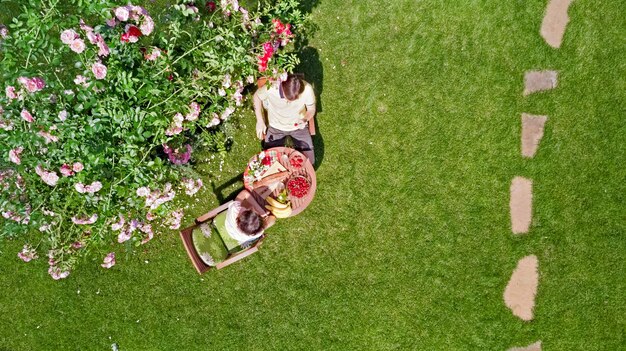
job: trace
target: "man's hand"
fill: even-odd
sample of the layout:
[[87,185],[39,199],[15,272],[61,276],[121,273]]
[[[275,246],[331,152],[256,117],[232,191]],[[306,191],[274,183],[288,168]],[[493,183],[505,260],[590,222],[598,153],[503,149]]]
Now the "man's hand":
[[256,131],[257,137],[261,140],[263,140],[265,136],[266,130],[267,128],[264,122],[264,121],[257,119],[256,127]]

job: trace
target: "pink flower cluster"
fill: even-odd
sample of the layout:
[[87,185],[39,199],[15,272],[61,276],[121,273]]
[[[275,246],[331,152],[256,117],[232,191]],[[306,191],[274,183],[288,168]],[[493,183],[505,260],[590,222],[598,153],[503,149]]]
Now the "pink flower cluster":
[[190,111],[185,117],[180,113],[176,113],[173,118],[172,122],[168,128],[165,132],[166,136],[171,136],[180,134],[185,129],[182,123],[186,120],[189,121],[193,121],[197,120],[201,112],[201,108],[199,104],[195,102],[191,102],[189,106]]
[[144,54],[144,58],[148,61],[154,61],[161,56],[162,52],[162,50],[154,46],[150,52],[151,53],[146,53]]
[[220,117],[222,121],[226,121],[230,115],[235,112],[235,108],[231,107],[227,107],[222,113]]
[[5,89],[5,93],[8,100],[11,101],[11,100],[21,98],[21,97],[17,92],[16,94],[16,90],[14,86],[7,86]]
[[189,104],[190,112],[184,118],[188,121],[193,121],[197,120],[200,114],[201,110],[200,106],[197,102],[193,102]]
[[258,68],[260,72],[265,72],[267,69],[268,63],[269,61],[272,57],[275,51],[274,45],[273,45],[271,41],[270,41],[263,43],[263,55],[258,57],[259,61],[258,62]]
[[203,185],[203,183],[201,179],[196,179],[196,180],[189,178],[183,178],[182,180],[182,184],[185,190],[186,194],[191,196],[197,193]]
[[115,265],[116,261],[115,260],[115,254],[116,253],[112,252],[108,254],[104,257],[103,264],[100,265],[104,268],[106,268],[108,269]]
[[98,218],[98,214],[94,214],[86,218],[85,216],[81,217],[73,216],[71,219],[74,224],[81,225],[85,225],[92,224],[96,222]]
[[3,39],[5,39],[9,34],[8,28],[4,25],[0,25],[0,37]]
[[45,139],[45,143],[48,144],[52,142],[56,142],[60,139],[58,137],[53,135],[48,132],[43,131],[39,131],[37,134]]
[[163,144],[164,151],[168,156],[168,158],[173,164],[178,165],[185,164],[190,161],[192,150],[191,145],[187,144],[184,147],[185,151],[183,151],[179,148],[174,149],[170,148],[167,144]]
[[119,7],[114,10],[114,17],[106,21],[108,26],[113,27],[117,25],[118,21],[121,23],[131,21],[134,23],[127,23],[125,27],[125,33],[123,33],[120,39],[123,42],[135,43],[143,35],[150,35],[154,29],[154,21],[143,7],[131,5]]
[[143,233],[147,235],[141,242],[141,244],[145,244],[153,238],[154,234],[151,224],[143,222],[133,219],[127,223],[126,222],[124,216],[119,215],[119,221],[111,225],[111,229],[114,231],[120,231],[118,238],[118,243],[122,243],[128,240],[132,237],[132,233],[138,229]]
[[172,185],[167,182],[163,191],[157,190],[151,191],[148,187],[142,187],[136,190],[139,197],[145,197],[145,206],[151,208],[149,209],[154,210],[164,203],[173,200],[176,194],[174,190],[172,190]]
[[67,29],[62,32],[60,36],[61,41],[65,44],[69,46],[72,51],[79,54],[84,51],[86,47],[84,41],[81,39],[79,34],[72,29]]
[[170,229],[179,229],[184,213],[182,208],[180,208],[170,213],[170,217],[166,219],[165,223],[167,226],[168,224]]
[[183,130],[183,128],[184,116],[180,113],[176,113],[173,119],[172,123],[169,127],[165,132],[166,136],[171,136],[180,134]]
[[55,186],[59,179],[58,174],[57,176],[56,172],[50,171],[45,170],[41,165],[37,165],[35,169],[36,174],[39,175],[44,182],[45,183],[51,186]]
[[81,183],[80,182],[75,184],[74,186],[77,192],[82,193],[93,193],[97,192],[102,189],[102,183],[98,181],[96,181],[89,185],[85,185]]
[[48,261],[49,266],[48,272],[52,277],[52,278],[56,280],[63,279],[69,276],[70,271],[63,271],[57,266],[57,262],[54,257],[54,250],[49,250],[48,255],[49,260]]
[[69,276],[70,272],[68,271],[63,271],[58,267],[54,265],[50,265],[48,272],[54,280],[64,279]]
[[98,52],[98,56],[105,57],[110,54],[110,50],[103,38],[100,34],[94,32],[94,29],[91,27],[86,25],[84,21],[81,18],[80,23],[80,27],[85,33],[90,43],[97,46],[99,51]]
[[272,21],[274,28],[273,32],[270,35],[270,41],[263,43],[263,55],[259,56],[258,67],[259,71],[263,72],[267,70],[268,63],[271,58],[278,48],[282,46],[286,46],[293,37],[290,24],[284,24],[278,19],[273,19]]
[[288,24],[284,24],[278,19],[273,19],[272,22],[274,26],[274,32],[270,34],[272,38],[276,37],[276,39],[280,40],[280,46],[286,46],[291,38],[293,38],[293,35],[291,31],[291,24],[287,23]]
[[30,123],[34,122],[34,118],[30,112],[28,110],[24,109],[23,109],[20,114],[23,120],[28,121],[26,122]]
[[9,160],[14,163],[18,165],[22,164],[21,163],[20,155],[23,151],[24,150],[23,147],[17,147],[19,148],[15,148],[9,151]]
[[29,214],[28,214],[24,217],[23,217],[16,213],[12,211],[3,211],[2,213],[2,217],[22,224],[28,224],[30,221]]
[[67,177],[72,176],[76,173],[77,173],[83,170],[84,168],[83,164],[79,162],[76,162],[71,166],[67,164],[63,164],[60,168],[60,172],[63,176]]
[[18,82],[30,93],[38,92],[39,91],[43,89],[46,85],[43,79],[39,77],[27,78],[22,76],[17,79]]
[[87,77],[81,75],[77,75],[74,80],[73,80],[75,84],[80,85],[84,87],[88,87],[89,84],[88,81]]
[[216,113],[213,113],[212,116],[213,117],[209,124],[208,123],[207,128],[210,128],[219,125],[221,122],[220,116]]
[[23,249],[16,255],[25,262],[28,262],[38,257],[36,252],[33,248],[28,245],[24,245]]
[[97,80],[101,80],[105,78],[107,74],[107,67],[101,63],[99,62],[94,62],[96,63],[92,64],[91,70]]

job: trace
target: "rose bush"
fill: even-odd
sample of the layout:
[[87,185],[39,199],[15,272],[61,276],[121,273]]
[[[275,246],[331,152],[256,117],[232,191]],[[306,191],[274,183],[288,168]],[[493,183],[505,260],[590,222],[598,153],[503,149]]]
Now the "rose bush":
[[0,73],[4,85],[0,97],[0,201],[2,237],[20,238],[28,242],[17,256],[26,262],[47,255],[50,275],[55,279],[66,278],[80,256],[93,254],[105,269],[115,265],[115,255],[110,246],[124,243],[127,250],[150,241],[161,224],[176,230],[184,215],[173,200],[183,192],[193,197],[204,184],[194,174],[190,161],[194,147],[224,148],[209,144],[225,140],[226,125],[243,104],[246,88],[262,75],[277,80],[298,63],[293,40],[306,34],[306,18],[298,9],[298,0],[259,1],[254,8],[244,8],[235,0],[199,2],[182,1],[154,16],[143,7],[107,1],[66,1],[78,12],[66,14],[57,2],[33,1],[8,26],[0,26]]

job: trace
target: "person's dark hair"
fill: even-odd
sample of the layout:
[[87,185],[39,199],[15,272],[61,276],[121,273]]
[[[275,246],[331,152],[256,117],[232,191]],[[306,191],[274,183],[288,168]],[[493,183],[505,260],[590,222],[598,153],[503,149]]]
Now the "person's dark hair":
[[304,84],[299,75],[289,74],[286,80],[281,83],[281,89],[282,87],[283,94],[286,99],[291,101],[297,99],[300,94],[304,91]]
[[244,233],[250,236],[256,235],[258,233],[263,229],[263,222],[260,216],[255,212],[249,209],[242,209],[239,214],[237,218],[237,225],[239,229]]

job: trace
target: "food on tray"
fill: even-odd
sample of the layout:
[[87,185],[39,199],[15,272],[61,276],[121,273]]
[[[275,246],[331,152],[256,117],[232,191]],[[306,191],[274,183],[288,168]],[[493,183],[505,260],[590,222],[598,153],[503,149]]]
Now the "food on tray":
[[284,208],[277,208],[266,204],[265,208],[269,210],[276,218],[286,218],[290,216],[292,212],[292,209],[290,205],[286,205],[288,206]]
[[310,188],[310,183],[305,177],[301,176],[297,176],[289,179],[286,184],[290,195],[296,198],[301,198],[305,196],[309,192]]
[[284,203],[277,200],[270,196],[266,198],[267,203],[272,207],[276,208],[277,209],[284,209],[288,207],[290,207],[290,203],[288,201]]
[[299,154],[294,154],[289,160],[290,163],[292,167],[297,169],[302,167],[302,166],[304,162],[304,158],[303,156]]
[[280,162],[276,161],[264,172],[263,171],[262,177],[264,177],[272,175],[276,173],[283,172],[287,170]]
[[256,181],[251,185],[255,188],[257,188],[263,186],[267,186],[274,182],[281,181],[288,176],[289,176],[289,172],[285,171],[282,171],[262,178],[261,180]]

